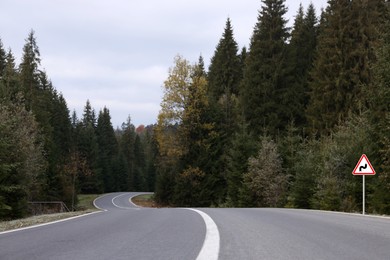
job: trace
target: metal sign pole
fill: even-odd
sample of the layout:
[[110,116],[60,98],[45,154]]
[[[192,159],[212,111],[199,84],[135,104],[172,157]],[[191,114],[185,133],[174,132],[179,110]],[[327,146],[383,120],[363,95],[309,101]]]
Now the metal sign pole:
[[363,203],[362,214],[365,215],[365,175],[361,175],[363,176]]

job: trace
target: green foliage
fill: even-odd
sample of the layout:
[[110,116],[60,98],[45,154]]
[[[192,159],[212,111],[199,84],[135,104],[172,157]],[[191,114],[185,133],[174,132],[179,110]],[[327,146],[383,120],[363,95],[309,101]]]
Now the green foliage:
[[99,113],[96,130],[96,134],[98,146],[98,165],[101,170],[100,174],[101,174],[100,178],[103,182],[104,192],[111,192],[116,190],[118,183],[122,181],[118,178],[117,174],[114,170],[114,161],[118,153],[118,145],[114,130],[111,121],[111,117],[108,109],[105,107]]
[[204,182],[205,174],[203,171],[198,168],[189,167],[189,168],[185,170],[177,176],[174,197],[175,204],[177,204],[185,207],[196,206],[206,206],[201,204],[202,199],[201,196],[203,188],[202,183]]
[[251,41],[249,54],[246,59],[246,65],[240,91],[242,105],[245,118],[254,134],[258,136],[265,132],[274,134],[280,129],[284,129],[284,125],[288,121],[290,110],[290,100],[283,99],[283,95],[288,87],[286,83],[286,41],[289,35],[284,16],[287,11],[283,0],[263,0],[263,5],[262,9],[259,13],[258,21],[255,27]]
[[[41,58],[34,31],[30,32],[23,48],[22,62],[18,66],[10,49],[7,53],[0,42],[0,218],[14,218],[26,215],[26,201],[36,199],[59,200],[74,204],[77,193],[99,193],[113,191],[155,191],[155,199],[161,204],[177,206],[252,206],[291,207],[350,211],[361,211],[361,178],[353,176],[351,172],[362,153],[367,154],[378,174],[366,179],[367,212],[390,214],[390,118],[389,13],[382,0],[362,1],[330,0],[318,23],[313,4],[304,12],[303,6],[298,10],[292,30],[286,27],[285,15],[287,10],[284,0],[263,0],[248,52],[244,46],[239,54],[230,19],[227,20],[224,32],[216,48],[207,72],[201,55],[196,65],[177,55],[164,84],[164,93],[157,125],[135,128],[129,117],[119,130],[114,131],[108,108],[102,109],[97,117],[88,100],[80,121],[74,111],[71,119],[64,97],[56,91],[46,72],[40,66]],[[263,136],[258,144],[257,136]]]
[[297,146],[297,153],[295,157],[295,161],[289,165],[294,173],[295,173],[295,177],[290,189],[288,206],[307,209],[312,208],[312,202],[313,196],[316,191],[316,179],[318,175],[317,172],[319,168],[320,164],[320,159],[318,155],[318,151],[320,150],[320,142],[314,139],[306,140]]
[[[356,116],[336,128],[332,135],[328,136],[324,136],[319,140],[312,138],[305,141],[300,147],[294,167],[296,173],[296,177],[291,189],[289,200],[292,206],[303,208],[314,208],[327,210],[358,211],[361,206],[361,178],[352,175],[352,171],[362,153],[366,153],[369,157],[374,158],[375,150],[374,142],[372,138],[373,128],[368,125],[367,113],[361,116]],[[376,176],[371,176],[367,183],[369,186],[376,182]],[[374,191],[369,187],[366,192],[370,194]]]
[[243,188],[243,179],[244,173],[248,173],[248,158],[256,154],[257,148],[256,141],[253,140],[252,135],[248,131],[247,125],[242,124],[239,131],[234,135],[231,146],[227,153],[227,196],[226,200],[227,202],[226,206],[238,206],[240,202],[240,192]]
[[261,207],[279,207],[283,205],[285,200],[287,183],[287,176],[284,172],[282,166],[282,162],[275,143],[267,137],[263,137],[260,144],[260,148],[256,157],[250,157],[248,161],[248,171],[244,176],[244,185],[252,198],[254,205]]
[[0,200],[0,218],[15,218],[22,217],[26,214],[27,208],[27,201],[37,197],[42,187],[41,178],[40,174],[45,167],[42,145],[38,126],[32,113],[26,111],[22,102],[18,104],[13,104],[8,103],[0,103]]
[[383,0],[365,1],[333,1],[329,3],[320,26],[320,34],[318,40],[318,52],[311,75],[312,79],[310,83],[310,102],[307,111],[308,121],[313,133],[328,134],[335,125],[347,119],[350,113],[357,114],[366,107],[370,84],[372,80],[372,65],[376,60],[375,49],[380,33],[377,29],[383,21]]
[[[215,136],[213,129],[213,125],[209,120],[209,105],[207,95],[207,82],[203,72],[202,66],[197,65],[190,65],[188,61],[179,56],[175,57],[175,66],[171,68],[168,78],[165,82],[164,95],[158,120],[158,124],[155,132],[159,150],[159,170],[161,178],[156,179],[162,181],[164,186],[168,182],[175,187],[176,194],[179,189],[188,189],[182,185],[176,186],[176,181],[181,179],[177,177],[180,173],[184,173],[187,169],[198,169],[202,172],[209,168],[209,159],[206,155],[210,153],[211,141]],[[222,177],[219,172],[207,171],[207,175],[204,177],[203,190],[213,190],[202,198],[207,197],[206,202],[209,205],[220,197],[220,190],[221,186],[218,184]],[[173,189],[169,192],[160,190],[160,186],[158,183],[156,191],[156,198],[164,203],[173,203],[179,205],[185,201],[176,196],[166,198],[166,194],[173,195]]]
[[233,31],[230,20],[228,17],[224,32],[216,48],[214,55],[211,59],[208,75],[208,89],[211,97],[214,102],[219,100],[221,96],[239,95],[239,85],[241,78],[241,72],[242,68],[240,62],[240,58],[238,55],[238,47],[233,35]]
[[1,78],[4,74],[4,73],[6,66],[6,53],[3,47],[3,44],[1,38],[0,39],[0,76]]
[[300,128],[305,126],[306,122],[305,113],[305,109],[309,101],[308,90],[309,72],[312,67],[317,43],[317,19],[314,7],[311,3],[308,8],[306,14],[304,13],[303,6],[301,5],[296,16],[293,29],[291,35],[291,41],[287,48],[288,54],[288,59],[287,70],[289,70],[287,79],[289,82],[290,87],[288,87],[283,95],[283,99],[287,100],[291,104],[287,107],[290,109],[289,114],[289,119],[294,122]]
[[126,164],[127,174],[125,183],[127,184],[127,190],[133,191],[136,188],[134,172],[135,170],[135,141],[136,135],[134,126],[131,122],[131,119],[129,115],[126,122],[122,124],[121,134],[119,140],[119,146],[120,154],[125,157]]
[[378,151],[377,155],[378,159],[376,160],[378,167],[378,181],[375,186],[374,194],[372,198],[374,201],[374,208],[379,212],[390,214],[390,206],[388,202],[390,199],[390,119],[390,37],[390,23],[388,19],[383,27],[384,34],[382,36],[380,46],[377,51],[378,61],[374,67],[373,83],[372,92],[370,92],[370,98],[369,102],[370,106],[370,123],[374,128],[373,139],[378,140]]

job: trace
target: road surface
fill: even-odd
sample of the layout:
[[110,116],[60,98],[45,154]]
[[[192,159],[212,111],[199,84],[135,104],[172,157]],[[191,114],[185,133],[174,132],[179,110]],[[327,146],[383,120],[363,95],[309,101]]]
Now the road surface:
[[96,205],[102,212],[48,225],[12,232],[0,233],[0,259],[115,259],[198,259],[303,259],[390,259],[390,219],[327,212],[287,209],[220,209],[216,208],[200,209],[169,208],[157,209],[138,208],[129,200],[136,193],[111,193],[103,196],[96,200]]

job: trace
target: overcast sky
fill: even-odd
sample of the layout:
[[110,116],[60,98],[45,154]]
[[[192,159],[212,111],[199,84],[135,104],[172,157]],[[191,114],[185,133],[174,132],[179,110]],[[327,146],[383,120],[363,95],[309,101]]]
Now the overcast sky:
[[[63,94],[71,111],[75,109],[80,119],[87,98],[98,113],[105,105],[110,111],[114,127],[121,125],[129,115],[136,126],[140,124],[152,124],[156,122],[162,96],[162,84],[167,77],[169,67],[173,66],[173,59],[176,53],[195,63],[201,53],[207,66],[222,35],[227,17],[231,19],[235,37],[240,49],[244,46],[248,46],[261,6],[260,0],[92,0],[0,0],[0,37],[6,49],[11,48],[19,64],[25,39],[32,28],[35,32],[42,59],[41,65],[46,71],[56,89]],[[288,13],[286,17],[292,25],[300,3],[306,8],[312,1],[319,15],[320,9],[326,7],[326,0],[287,0]]]

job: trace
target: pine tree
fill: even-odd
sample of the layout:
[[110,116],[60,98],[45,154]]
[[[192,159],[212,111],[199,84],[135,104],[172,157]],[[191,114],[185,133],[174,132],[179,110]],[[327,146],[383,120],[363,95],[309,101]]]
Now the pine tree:
[[310,3],[305,16],[302,4],[301,4],[295,19],[294,27],[292,31],[290,43],[288,48],[289,52],[289,60],[288,64],[290,72],[289,75],[290,85],[283,97],[290,101],[290,120],[293,121],[300,129],[306,125],[305,114],[305,110],[308,103],[308,87],[309,71],[311,70],[316,47],[317,31],[317,21],[314,6]]
[[120,146],[120,150],[124,157],[127,164],[126,169],[127,167],[127,176],[126,178],[127,190],[131,191],[135,191],[136,189],[134,171],[135,173],[135,153],[134,148],[136,135],[134,126],[131,121],[131,117],[128,115],[127,121],[122,124],[121,135],[119,146]]
[[288,29],[286,26],[286,21],[283,17],[287,11],[283,0],[262,0],[264,5],[259,13],[258,21],[255,27],[251,41],[249,54],[246,60],[246,66],[241,88],[241,102],[246,120],[249,124],[250,129],[253,130],[255,135],[258,135],[265,131],[276,134],[279,129],[283,129],[289,117],[289,100],[284,100],[283,95],[287,87],[285,80],[286,73],[285,68],[286,56],[285,52],[288,35]]
[[236,132],[232,140],[231,148],[227,152],[227,177],[226,175],[227,183],[227,194],[226,205],[232,207],[236,207],[240,205],[240,192],[243,188],[243,178],[244,174],[248,172],[248,158],[255,155],[257,150],[257,146],[256,142],[254,142],[246,124],[242,123],[239,131]]
[[98,156],[99,154],[97,138],[94,127],[89,124],[85,127],[82,123],[78,123],[75,130],[76,132],[76,136],[77,150],[82,160],[85,160],[90,173],[89,175],[80,175],[79,177],[80,189],[82,193],[103,193],[103,183],[100,177],[101,171],[98,164]]
[[146,185],[145,166],[146,168],[145,155],[144,148],[141,142],[141,139],[139,135],[136,135],[134,142],[134,186],[135,190],[140,191],[145,191],[146,189]]
[[88,99],[84,108],[83,118],[83,122],[84,126],[86,126],[90,124],[91,126],[96,127],[96,119],[95,110],[93,109],[89,100]]
[[0,81],[0,96],[12,101],[16,101],[17,99],[18,94],[20,91],[20,87],[19,76],[16,68],[15,59],[11,51],[12,50],[9,50],[5,57],[5,65]]
[[158,147],[154,131],[154,125],[150,125],[145,128],[146,129],[144,137],[145,154],[146,162],[146,171],[147,191],[151,192],[155,190],[156,178],[156,162],[158,154]]
[[0,39],[0,78],[3,77],[5,71],[6,65],[6,53],[3,47],[3,44],[1,38]]
[[[197,65],[191,66],[188,61],[179,56],[175,57],[175,66],[170,69],[170,73],[165,83],[164,97],[161,106],[158,124],[156,128],[156,137],[159,147],[159,175],[157,179],[156,196],[159,202],[180,204],[184,201],[195,201],[194,197],[185,198],[182,196],[198,196],[200,198],[200,194],[189,194],[181,191],[186,188],[179,183],[175,182],[182,177],[187,176],[186,173],[198,173],[206,167],[205,163],[210,161],[206,156],[209,151],[209,141],[208,139],[212,132],[213,125],[208,121],[208,115],[207,82],[201,67]],[[205,179],[212,187],[203,186],[202,192],[211,194],[201,196],[203,199],[198,201],[199,205],[210,205],[210,201],[217,197],[215,187],[218,177],[210,173]]]
[[19,67],[21,84],[23,89],[26,100],[26,106],[29,110],[33,108],[33,103],[35,103],[37,98],[36,95],[37,90],[39,87],[39,77],[40,73],[39,68],[41,62],[39,49],[36,42],[35,33],[32,29],[25,41],[25,44],[23,48],[23,52],[22,61]]
[[[375,168],[379,174],[378,174],[378,180],[373,198],[375,209],[382,214],[390,214],[390,188],[390,114],[390,31],[390,23],[388,19],[384,24],[382,29],[383,33],[377,51],[378,62],[374,65],[373,74],[373,87],[371,88],[369,105],[370,109],[370,117],[369,124],[374,125],[373,140],[378,140],[378,149],[377,160],[374,161],[379,169]],[[390,15],[390,5],[388,5],[389,11],[388,15]]]
[[213,101],[218,101],[223,95],[228,96],[233,95],[238,95],[239,91],[240,76],[241,72],[240,60],[238,54],[238,47],[234,37],[230,19],[228,17],[226,24],[223,35],[218,44],[215,51],[214,55],[211,60],[208,75],[208,88]]
[[365,1],[331,0],[322,20],[318,42],[318,48],[317,57],[311,74],[312,80],[310,84],[310,102],[307,111],[308,123],[314,133],[328,134],[333,127],[340,122],[345,121],[350,113],[358,114],[367,107],[367,98],[366,94],[370,92],[368,88],[372,79],[372,65],[376,59],[374,48],[378,41],[379,34],[376,28],[382,23],[384,9],[383,0]]
[[46,162],[45,163],[42,141],[39,132],[39,128],[33,114],[25,110],[25,106],[20,100],[17,102],[5,104],[1,102],[0,105],[0,199],[0,219],[19,218],[24,217],[27,212],[27,201],[37,199],[42,190],[42,174],[45,170]]
[[97,124],[96,131],[97,140],[99,151],[98,158],[98,164],[101,169],[101,179],[103,183],[105,192],[115,191],[115,187],[118,181],[125,181],[123,180],[119,180],[118,176],[118,172],[114,171],[113,164],[114,159],[118,156],[118,145],[114,130],[111,121],[111,117],[108,109],[105,106],[104,109],[100,111]]

